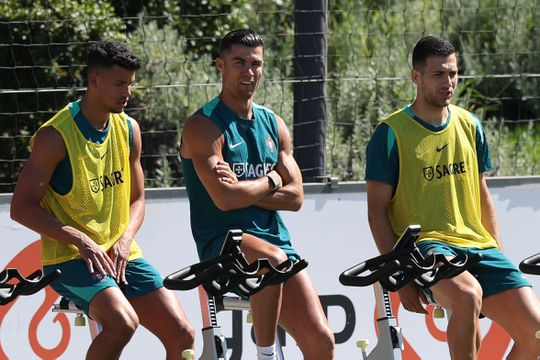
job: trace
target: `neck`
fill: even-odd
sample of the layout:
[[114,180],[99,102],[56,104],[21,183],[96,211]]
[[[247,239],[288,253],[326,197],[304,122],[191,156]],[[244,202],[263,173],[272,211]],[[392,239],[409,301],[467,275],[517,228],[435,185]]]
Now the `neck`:
[[80,103],[80,107],[82,112],[84,116],[93,127],[98,130],[104,130],[106,127],[108,118],[110,113],[106,110],[105,110],[96,103],[87,92],[83,97]]
[[222,91],[220,94],[220,98],[223,103],[234,113],[239,116],[246,119],[252,119],[252,98],[245,99],[241,99],[234,97],[226,92]]
[[439,126],[445,124],[447,120],[448,116],[448,106],[441,107],[437,107],[426,104],[424,104],[417,98],[410,107],[413,113],[418,117],[427,123],[434,126]]

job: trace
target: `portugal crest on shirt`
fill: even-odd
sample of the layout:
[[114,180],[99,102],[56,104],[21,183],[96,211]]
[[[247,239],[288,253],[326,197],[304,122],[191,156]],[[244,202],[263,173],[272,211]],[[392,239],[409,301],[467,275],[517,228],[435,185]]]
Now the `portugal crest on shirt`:
[[270,136],[266,138],[265,143],[269,151],[273,153],[274,152],[276,147],[275,143]]
[[243,176],[246,170],[246,163],[233,163],[233,170],[237,177],[239,177]]
[[434,171],[433,166],[428,166],[430,167],[425,167],[423,170],[424,178],[425,176],[426,180],[431,181],[433,179],[434,175]]
[[92,191],[92,192],[96,193],[98,192],[100,188],[100,184],[98,178],[94,178],[89,180],[90,188]]

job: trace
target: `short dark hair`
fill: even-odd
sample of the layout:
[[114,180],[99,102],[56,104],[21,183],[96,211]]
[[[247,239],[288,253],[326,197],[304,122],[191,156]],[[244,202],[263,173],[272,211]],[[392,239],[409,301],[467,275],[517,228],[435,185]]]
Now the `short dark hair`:
[[103,68],[109,69],[116,65],[129,70],[137,70],[141,67],[141,63],[140,59],[129,47],[122,43],[118,42],[113,42],[105,40],[101,40],[90,45],[87,57],[87,63],[88,69]]
[[231,31],[225,35],[221,41],[220,51],[220,55],[227,51],[231,49],[233,45],[241,45],[253,48],[260,47],[264,47],[264,42],[261,35],[251,29],[247,28],[245,29],[236,29]]
[[456,53],[456,48],[448,41],[437,37],[431,36],[425,36],[418,41],[415,46],[413,50],[412,57],[412,65],[414,69],[418,69],[423,67],[426,63],[427,58],[434,56],[446,57],[452,54]]

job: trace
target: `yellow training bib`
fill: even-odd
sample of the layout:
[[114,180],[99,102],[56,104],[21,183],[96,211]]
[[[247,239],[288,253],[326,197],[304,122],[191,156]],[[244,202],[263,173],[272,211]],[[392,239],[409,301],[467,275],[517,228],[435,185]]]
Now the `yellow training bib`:
[[476,124],[470,113],[458,107],[450,105],[448,124],[444,129],[435,132],[426,128],[413,119],[402,110],[395,112],[383,121],[391,127],[395,134],[399,153],[399,176],[398,185],[389,209],[389,217],[396,239],[409,224],[421,224],[422,230],[419,240],[438,240],[454,246],[484,248],[497,247],[497,243],[481,223],[481,207],[479,189],[479,175],[476,148]]
[[[53,126],[62,137],[69,155],[72,172],[73,183],[70,191],[65,195],[58,194],[49,186],[40,204],[63,224],[74,227],[87,235],[107,252],[124,232],[130,220],[130,157],[128,120],[124,114],[110,114],[108,134],[102,144],[97,144],[86,139],[81,132],[72,116],[68,105],[42,126]],[[42,235],[42,264],[47,265],[60,263],[80,257],[78,249],[74,246]],[[141,250],[133,240],[130,250],[130,260],[141,257]]]

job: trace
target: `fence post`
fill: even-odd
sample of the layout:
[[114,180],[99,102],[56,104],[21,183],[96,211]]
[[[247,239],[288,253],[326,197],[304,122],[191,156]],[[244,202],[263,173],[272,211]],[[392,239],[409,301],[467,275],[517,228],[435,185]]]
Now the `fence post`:
[[325,162],[326,130],[326,94],[325,85],[327,62],[327,0],[295,0],[294,18],[295,22],[294,69],[294,126],[293,130],[294,156],[301,170],[304,182],[321,182],[326,176]]

